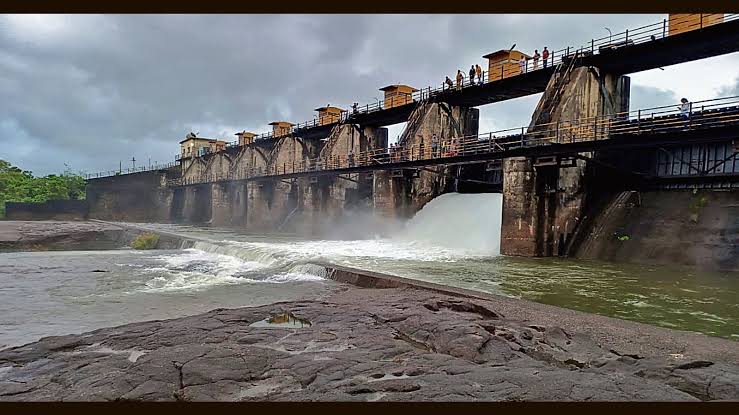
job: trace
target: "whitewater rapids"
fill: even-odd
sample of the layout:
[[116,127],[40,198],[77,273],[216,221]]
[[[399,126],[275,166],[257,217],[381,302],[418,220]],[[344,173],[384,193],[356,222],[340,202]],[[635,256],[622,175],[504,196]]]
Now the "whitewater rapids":
[[435,198],[399,229],[388,237],[357,240],[303,240],[272,238],[265,242],[258,237],[220,231],[213,233],[186,226],[150,224],[149,228],[178,234],[184,237],[198,237],[187,250],[177,253],[158,256],[161,265],[148,271],[160,275],[146,284],[146,290],[192,290],[216,284],[229,284],[262,282],[275,283],[297,281],[314,281],[322,278],[320,267],[311,263],[334,263],[349,266],[373,268],[373,264],[397,261],[416,263],[451,262],[496,257],[500,250],[500,223],[502,200],[501,194],[466,194],[450,193]]

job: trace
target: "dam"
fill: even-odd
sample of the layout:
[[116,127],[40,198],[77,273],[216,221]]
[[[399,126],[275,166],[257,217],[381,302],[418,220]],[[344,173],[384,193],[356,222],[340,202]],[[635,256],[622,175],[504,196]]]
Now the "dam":
[[[739,168],[739,97],[730,96],[689,103],[684,109],[672,104],[649,108],[630,109],[630,73],[736,51],[737,17],[731,13],[704,25],[703,15],[678,16],[637,30],[632,29],[585,45],[553,51],[548,65],[529,68],[529,59],[515,49],[485,55],[489,65],[477,81],[464,78],[458,85],[422,88],[396,84],[383,87],[384,101],[345,110],[331,105],[317,108],[317,119],[303,123],[273,121],[271,133],[237,132],[233,142],[188,134],[181,142],[176,164],[135,171],[89,174],[86,191],[90,218],[119,221],[176,223],[231,227],[252,232],[277,232],[315,236],[335,233],[335,224],[357,222],[356,212],[392,220],[406,221],[434,198],[447,192],[502,194],[500,249],[504,255],[531,257],[571,257],[654,264],[676,263],[708,270],[738,270],[736,209]],[[479,132],[479,106],[543,92],[529,125],[491,132]],[[407,122],[397,143],[389,143],[386,125]],[[684,230],[691,248],[666,235]],[[672,30],[684,22],[685,29]]]
[[[86,200],[7,204],[0,234],[0,401],[68,400],[267,401],[654,400],[703,401],[739,399],[739,151],[739,95],[637,108],[631,106],[631,74],[739,51],[739,14],[672,14],[662,21],[552,50],[542,63],[512,47],[483,55],[487,61],[478,76],[427,87],[387,82],[377,103],[317,107],[312,122],[272,121],[269,132],[234,131],[235,140],[187,134],[172,139],[174,162],[86,175]],[[527,125],[481,132],[480,107],[541,93]],[[389,137],[389,126],[406,123],[396,141]]]
[[[649,322],[709,332],[735,316],[733,301],[706,289],[733,286],[739,260],[739,97],[729,96],[685,104],[631,109],[629,73],[734,52],[739,44],[738,15],[727,15],[674,15],[660,23],[623,32],[579,46],[553,50],[546,65],[532,67],[529,57],[513,49],[486,54],[488,65],[477,80],[464,77],[458,84],[423,88],[394,84],[381,88],[385,98],[372,105],[353,105],[349,111],[329,104],[318,108],[314,122],[272,121],[270,133],[237,132],[232,142],[189,134],[182,140],[174,165],[88,175],[87,186],[88,218],[116,222],[140,222],[157,231],[204,232],[209,242],[199,242],[193,249],[248,261],[328,262],[530,299]],[[490,132],[479,132],[479,106],[542,92],[529,125]],[[662,318],[681,293],[685,305],[693,292],[699,292],[695,309]],[[688,285],[657,301],[650,292],[665,284]],[[406,122],[396,143],[390,143],[387,125]],[[586,279],[589,290],[570,286],[592,271],[601,278]],[[715,314],[699,306],[716,302],[728,307]],[[736,335],[731,324],[721,335]],[[535,279],[543,268],[552,275]],[[216,244],[215,230],[225,241]]]

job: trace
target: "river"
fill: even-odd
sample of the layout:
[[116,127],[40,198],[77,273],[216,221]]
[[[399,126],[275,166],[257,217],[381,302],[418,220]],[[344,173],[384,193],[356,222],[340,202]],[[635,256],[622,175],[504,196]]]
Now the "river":
[[179,250],[138,251],[134,250],[68,251],[0,253],[0,316],[0,348],[34,341],[43,336],[75,333],[129,322],[185,316],[216,308],[258,305],[281,301],[322,298],[338,286],[322,277],[312,262],[327,262],[518,298],[655,325],[739,340],[739,272],[712,273],[661,266],[642,266],[556,258],[514,258],[499,255],[500,223],[499,219],[500,195],[468,195],[450,194],[435,199],[391,236],[370,235],[365,239],[308,240],[301,237],[241,234],[232,229],[164,224],[145,224],[141,226],[197,238],[193,248]]

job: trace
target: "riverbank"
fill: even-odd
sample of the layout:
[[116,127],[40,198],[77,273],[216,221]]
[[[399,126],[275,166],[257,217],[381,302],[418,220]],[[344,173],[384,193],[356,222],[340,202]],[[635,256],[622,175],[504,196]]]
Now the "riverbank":
[[[257,306],[215,310],[186,317],[134,323],[72,335],[48,337],[22,346],[0,350],[0,401],[65,400],[366,400],[739,400],[739,349],[734,341],[611,318],[513,298],[328,264],[312,265],[310,271],[325,276],[331,284],[311,289],[311,295],[260,302]],[[81,225],[37,222],[30,224],[18,222],[17,240],[29,240],[33,229],[53,240]],[[135,234],[143,227],[89,222],[87,230],[126,229]],[[203,301],[192,298],[173,297],[169,302]],[[105,285],[120,283],[123,273]],[[178,238],[177,234],[160,233],[161,237]],[[224,291],[234,291],[238,285],[224,286]],[[152,298],[159,305],[165,297]],[[280,287],[268,282],[261,287]],[[130,298],[119,306],[129,307]]]
[[[739,357],[735,342],[564,310],[518,300],[461,298],[415,288],[370,289],[346,285],[321,301],[292,301],[251,308],[220,309],[194,316],[162,321],[142,322],[75,335],[45,338],[38,342],[0,352],[0,400],[287,400],[291,401],[332,400],[430,400],[739,400]],[[268,327],[258,322],[287,312],[300,319],[299,324]]]

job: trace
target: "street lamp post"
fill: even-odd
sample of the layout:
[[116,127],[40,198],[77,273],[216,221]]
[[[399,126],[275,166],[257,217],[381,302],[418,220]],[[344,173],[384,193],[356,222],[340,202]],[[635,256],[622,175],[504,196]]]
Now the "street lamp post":
[[612,38],[612,33],[610,29],[606,27],[605,28],[609,33],[609,45],[611,44]]

